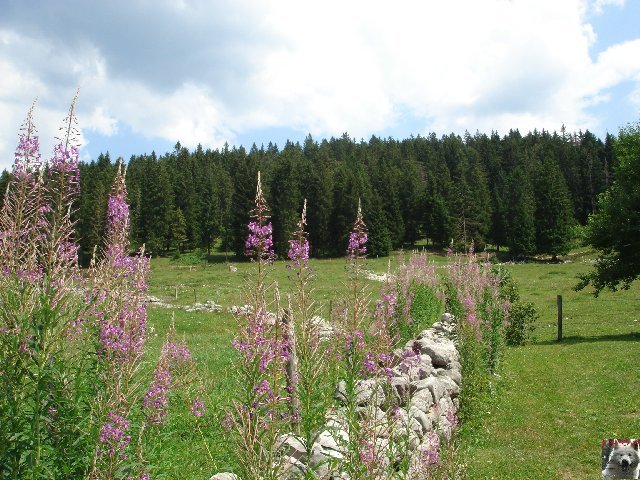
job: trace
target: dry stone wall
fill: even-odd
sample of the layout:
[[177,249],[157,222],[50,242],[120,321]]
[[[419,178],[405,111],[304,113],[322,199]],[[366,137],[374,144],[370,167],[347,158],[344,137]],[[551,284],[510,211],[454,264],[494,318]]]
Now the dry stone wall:
[[[411,452],[413,471],[418,472],[417,466],[426,457],[435,455],[441,438],[450,441],[456,421],[462,377],[459,353],[456,346],[455,323],[451,315],[446,313],[432,327],[422,332],[402,348],[393,352],[396,366],[387,372],[386,376],[361,380],[356,385],[355,402],[362,418],[362,422],[372,428],[376,457],[392,462],[399,443]],[[338,407],[328,415],[325,427],[319,434],[309,456],[301,441],[292,433],[282,435],[281,444],[283,468],[282,479],[301,478],[310,467],[321,480],[348,480],[342,465],[349,439],[347,423],[340,405],[346,401],[346,386],[343,381],[338,384],[335,395]],[[239,480],[236,475],[228,473],[218,473],[209,480]],[[423,478],[409,470],[409,478]]]

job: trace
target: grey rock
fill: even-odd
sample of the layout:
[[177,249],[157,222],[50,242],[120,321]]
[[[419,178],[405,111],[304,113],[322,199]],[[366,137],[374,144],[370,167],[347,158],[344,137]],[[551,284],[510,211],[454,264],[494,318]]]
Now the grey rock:
[[446,395],[450,396],[452,398],[457,398],[460,393],[460,387],[454,380],[450,378],[446,370],[442,370],[438,372],[437,378],[444,389]]
[[239,480],[239,477],[235,474],[234,473],[222,472],[223,473],[218,473],[209,478],[211,479],[209,480]]
[[421,353],[429,355],[430,358],[434,367],[446,367],[451,363],[459,360],[459,355],[452,341],[448,340],[438,340],[433,338],[428,335],[426,335],[414,341],[414,350],[418,349]]
[[402,408],[398,408],[394,414],[393,437],[396,438],[402,436],[414,434],[419,437],[422,437],[422,426],[416,418],[408,414],[406,410]]
[[401,406],[405,406],[412,393],[415,391],[415,388],[410,380],[408,376],[400,376],[398,377],[392,377],[390,380],[391,391],[393,395],[394,405]]
[[414,407],[420,410],[425,413],[429,412],[434,404],[433,397],[429,389],[424,389],[424,390],[416,392],[409,403],[409,408]]
[[440,322],[444,323],[453,324],[455,323],[455,317],[450,313],[446,313],[446,312],[441,315]]
[[422,428],[422,430],[419,436],[422,437],[426,433],[432,430],[433,426],[433,422],[432,417],[428,415],[420,409],[413,405],[409,407],[409,416],[416,419]]
[[437,403],[442,398],[446,391],[446,387],[443,383],[439,377],[430,377],[426,379],[415,382],[414,383],[418,391],[427,389],[431,393],[434,403]]
[[458,362],[452,362],[447,369],[439,369],[435,372],[437,376],[445,376],[449,378],[453,381],[460,387],[462,381],[462,377],[460,369],[453,366]]
[[284,480],[294,479],[298,478],[305,473],[307,469],[304,463],[301,462],[297,459],[289,456],[285,456],[280,459],[282,470],[278,476],[279,479]]
[[278,450],[282,450],[284,455],[292,458],[298,460],[304,457],[306,453],[306,449],[301,441],[298,437],[291,433],[287,433],[280,436],[276,444]]
[[[382,405],[386,399],[383,389],[379,379],[367,379],[358,381],[355,387],[355,403],[359,406],[364,406],[371,404],[378,406]],[[342,379],[339,383],[334,396],[338,400],[342,402],[347,402],[346,382]]]

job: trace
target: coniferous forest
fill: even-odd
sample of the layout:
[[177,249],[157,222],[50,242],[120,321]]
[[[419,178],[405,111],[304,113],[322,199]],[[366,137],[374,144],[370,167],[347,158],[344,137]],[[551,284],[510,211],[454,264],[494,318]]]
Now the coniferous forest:
[[[569,252],[578,225],[585,225],[589,214],[595,211],[597,196],[610,185],[615,158],[611,134],[603,141],[588,131],[575,134],[563,132],[534,131],[523,136],[516,130],[502,137],[495,133],[417,137],[401,140],[371,137],[369,141],[355,141],[345,134],[340,138],[318,141],[308,136],[303,145],[289,142],[281,149],[270,143],[267,147],[207,149],[200,147],[191,152],[178,143],[173,151],[160,156],[154,153],[130,157],[126,178],[131,208],[132,245],[143,245],[154,256],[200,248],[210,253],[216,244],[244,259],[246,228],[255,193],[257,170],[262,172],[264,191],[271,207],[276,253],[286,255],[287,241],[296,226],[305,197],[308,203],[308,228],[313,257],[344,256],[344,246],[360,200],[369,231],[371,255],[384,256],[397,247],[409,248],[424,237],[435,247],[467,248],[473,243],[478,250],[489,244],[517,259],[537,254],[557,256]],[[103,234],[109,190],[115,176],[116,162],[106,152],[90,163],[81,163],[81,195],[77,209],[77,232],[84,264]],[[4,190],[6,171],[0,186]]]

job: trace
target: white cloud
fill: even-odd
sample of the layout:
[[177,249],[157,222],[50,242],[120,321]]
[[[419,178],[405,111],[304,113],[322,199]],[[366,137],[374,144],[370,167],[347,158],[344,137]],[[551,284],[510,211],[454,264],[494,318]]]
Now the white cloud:
[[118,132],[118,120],[114,117],[107,113],[103,107],[97,106],[93,111],[88,118],[80,118],[83,127],[97,132],[105,136],[112,136]]
[[[249,1],[228,1],[218,5],[184,0],[166,1],[150,11],[147,3],[134,1],[126,12],[118,3],[100,5],[100,18],[92,18],[83,2],[76,2],[74,22],[50,26],[36,23],[27,11],[10,12],[13,23],[0,24],[0,159],[10,159],[20,123],[34,96],[40,97],[36,116],[44,144],[56,131],[77,86],[82,87],[78,109],[81,127],[110,137],[130,131],[150,139],[159,138],[193,147],[199,143],[216,148],[256,129],[285,126],[316,137],[339,136],[345,131],[357,139],[395,127],[408,112],[415,128],[405,134],[479,131],[544,128],[598,129],[599,121],[588,113],[589,106],[608,103],[613,88],[623,82],[640,78],[640,38],[611,46],[594,59],[588,53],[597,36],[588,21],[589,12],[622,2],[614,0],[518,1],[503,0],[434,2],[408,1],[393,5],[379,0],[343,2],[330,0],[315,5],[293,0],[257,4]],[[639,102],[640,86],[628,101]],[[36,8],[55,9],[52,3],[44,2]]]

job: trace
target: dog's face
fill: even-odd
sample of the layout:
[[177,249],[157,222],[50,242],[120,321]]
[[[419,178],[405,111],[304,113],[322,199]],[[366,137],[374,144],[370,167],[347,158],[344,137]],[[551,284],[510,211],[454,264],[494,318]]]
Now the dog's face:
[[621,444],[615,442],[609,458],[609,465],[613,464],[618,468],[624,472],[630,471],[638,467],[640,463],[640,452],[638,443],[630,444]]

